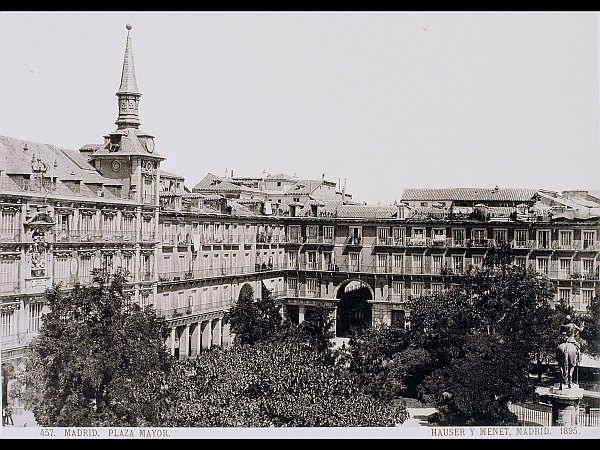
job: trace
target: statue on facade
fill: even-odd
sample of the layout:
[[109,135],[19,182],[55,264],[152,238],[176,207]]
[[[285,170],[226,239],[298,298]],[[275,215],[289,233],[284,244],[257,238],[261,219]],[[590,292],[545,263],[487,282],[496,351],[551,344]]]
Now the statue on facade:
[[567,384],[568,388],[572,388],[572,377],[574,369],[579,364],[580,358],[580,346],[576,338],[577,333],[583,331],[584,325],[580,327],[573,323],[570,315],[566,315],[564,324],[561,324],[561,343],[557,346],[556,359],[561,371],[560,389],[562,390],[563,384]]
[[32,276],[44,276],[45,270],[45,259],[43,255],[44,250],[42,249],[45,238],[45,234],[43,230],[37,228],[32,231],[32,238],[33,244],[31,248],[31,270]]

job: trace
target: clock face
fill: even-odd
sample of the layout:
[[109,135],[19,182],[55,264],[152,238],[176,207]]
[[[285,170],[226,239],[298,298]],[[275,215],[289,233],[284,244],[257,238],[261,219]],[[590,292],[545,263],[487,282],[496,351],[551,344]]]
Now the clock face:
[[116,160],[115,160],[113,161],[112,162],[112,170],[116,172],[120,170],[121,166],[121,165],[120,161]]
[[154,151],[154,142],[152,138],[148,138],[146,141],[145,145],[148,152],[151,153]]

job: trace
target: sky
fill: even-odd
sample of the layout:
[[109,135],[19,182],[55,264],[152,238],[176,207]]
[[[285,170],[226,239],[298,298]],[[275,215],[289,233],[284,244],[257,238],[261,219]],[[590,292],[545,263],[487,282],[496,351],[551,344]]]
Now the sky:
[[233,169],[235,177],[283,173],[305,178],[340,180],[357,201],[386,205],[400,199],[404,188],[429,187],[508,187],[559,190],[600,188],[599,12],[451,12],[241,12],[179,13],[157,12],[32,13],[4,12],[0,16],[0,134],[75,149],[87,144],[103,142],[103,136],[116,128],[117,98],[128,24],[134,25],[131,34],[140,103],[141,129],[156,136],[156,151],[165,158],[162,169],[183,176],[190,189],[209,172],[222,176]]

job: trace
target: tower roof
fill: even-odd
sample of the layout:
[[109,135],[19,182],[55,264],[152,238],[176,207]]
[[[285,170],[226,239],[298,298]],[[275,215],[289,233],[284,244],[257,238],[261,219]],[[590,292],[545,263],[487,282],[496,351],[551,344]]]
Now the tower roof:
[[136,80],[134,63],[131,40],[130,33],[132,25],[128,24],[126,25],[128,32],[124,57],[122,73],[120,86],[117,95],[122,94],[134,94],[141,95],[137,86]]

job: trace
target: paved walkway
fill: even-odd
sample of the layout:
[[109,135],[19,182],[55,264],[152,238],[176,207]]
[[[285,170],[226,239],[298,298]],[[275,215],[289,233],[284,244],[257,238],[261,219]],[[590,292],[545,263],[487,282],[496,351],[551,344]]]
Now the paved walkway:
[[409,407],[407,410],[411,416],[399,426],[404,427],[428,426],[432,426],[427,421],[427,416],[428,416],[437,410],[434,408],[413,408]]
[[22,413],[17,414],[13,413],[13,419],[14,425],[5,425],[6,428],[15,427],[36,427],[38,426],[35,420],[33,413],[29,411],[25,411]]

